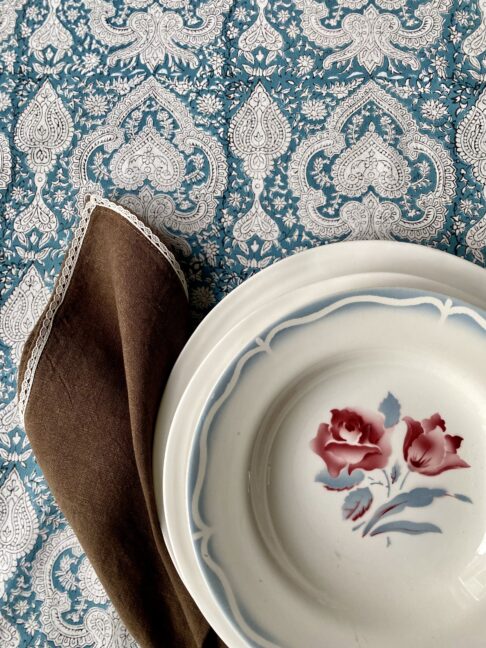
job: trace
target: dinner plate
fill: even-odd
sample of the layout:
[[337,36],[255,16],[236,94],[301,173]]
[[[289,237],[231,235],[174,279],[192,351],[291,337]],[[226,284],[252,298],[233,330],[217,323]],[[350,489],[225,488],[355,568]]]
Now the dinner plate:
[[[243,326],[237,351],[215,379],[205,379],[205,401],[190,435],[185,494],[186,530],[208,590],[241,645],[271,647],[329,646],[343,648],[351,645],[453,647],[466,640],[468,647],[484,645],[485,545],[486,371],[485,318],[480,310],[435,293],[395,288],[321,296],[317,287],[302,298],[296,293],[267,307],[267,324],[250,336]],[[171,534],[172,511],[169,504],[167,514]]]
[[[247,645],[236,632],[211,595],[198,567],[186,518],[181,513],[185,505],[185,474],[191,438],[206,397],[208,384],[217,379],[223,367],[235,354],[242,341],[251,339],[259,329],[268,325],[268,306],[273,302],[283,309],[290,303],[296,308],[318,297],[334,294],[345,289],[397,285],[416,287],[431,290],[451,292],[458,297],[465,297],[463,290],[413,276],[401,276],[393,274],[371,273],[360,274],[312,283],[301,289],[279,298],[269,300],[266,306],[249,315],[250,308],[246,302],[247,317],[242,319],[213,348],[197,370],[193,368],[192,380],[179,401],[176,413],[168,421],[164,415],[172,408],[162,406],[159,418],[159,433],[172,422],[170,438],[165,455],[164,486],[164,505],[166,517],[170,522],[166,535],[169,546],[174,545],[173,553],[175,562],[183,581],[209,622],[228,645],[232,647]],[[474,290],[483,304],[485,286],[478,281],[485,274],[478,268],[466,263],[449,263],[449,257],[441,254],[431,254],[437,261],[444,260],[443,271],[433,265],[424,264],[424,274],[435,274],[454,284],[460,284],[460,278]],[[315,263],[294,268],[302,274],[302,280],[315,278],[326,272]],[[272,283],[264,289],[272,296]],[[339,267],[338,256],[334,260],[334,268]],[[162,487],[159,491],[159,505],[162,500]],[[423,269],[417,264],[412,264],[417,271]],[[222,317],[222,330],[227,324]],[[159,455],[157,463],[163,463]],[[158,513],[163,514],[161,505]],[[292,272],[288,280],[292,282]],[[288,260],[294,262],[298,257]],[[281,280],[286,279],[284,272]],[[259,293],[256,298],[261,301]]]
[[170,553],[175,558],[166,526],[163,502],[163,466],[166,445],[173,418],[184,392],[197,369],[208,354],[234,326],[270,301],[294,290],[316,282],[345,276],[349,277],[348,287],[353,289],[353,278],[363,273],[388,273],[392,272],[417,276],[422,280],[442,283],[454,290],[467,301],[480,306],[486,305],[486,287],[484,269],[455,256],[431,248],[413,244],[388,241],[350,241],[322,246],[299,253],[275,263],[244,282],[221,301],[204,319],[193,334],[180,355],[172,371],[161,402],[155,428],[153,452],[153,471],[155,495],[162,531]]

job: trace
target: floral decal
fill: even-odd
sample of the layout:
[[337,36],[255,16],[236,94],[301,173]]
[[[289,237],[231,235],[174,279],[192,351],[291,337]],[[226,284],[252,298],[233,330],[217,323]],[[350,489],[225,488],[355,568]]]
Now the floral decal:
[[466,468],[470,466],[456,454],[463,440],[461,436],[452,436],[446,433],[445,421],[437,413],[420,423],[409,417],[403,417],[408,428],[403,447],[404,457],[407,462],[409,470],[428,476],[436,476],[447,470],[458,468]]
[[347,468],[349,475],[358,468],[369,471],[378,468],[385,468],[391,453],[391,449],[386,428],[384,426],[383,416],[368,411],[347,408],[342,410],[332,409],[330,424],[323,423],[319,426],[318,433],[312,444],[313,451],[320,456],[326,464],[329,474],[334,478],[338,477],[342,469]]
[[[352,530],[361,529],[362,536],[373,536],[395,532],[417,535],[427,533],[442,533],[437,525],[427,522],[416,522],[405,519],[387,519],[408,509],[421,508],[431,505],[438,498],[451,497],[459,501],[471,503],[471,499],[465,495],[449,493],[446,489],[422,487],[414,488],[408,492],[403,489],[411,472],[428,477],[434,477],[452,469],[470,467],[458,454],[464,438],[448,434],[444,419],[437,413],[420,421],[405,415],[402,419],[406,425],[406,432],[403,444],[403,456],[406,472],[400,481],[404,464],[397,460],[391,468],[387,469],[392,452],[391,437],[401,417],[400,403],[394,395],[389,393],[375,412],[361,408],[332,409],[330,422],[320,423],[316,436],[311,442],[311,449],[324,461],[325,467],[316,477],[316,481],[331,491],[349,491],[344,499],[342,507],[343,519],[354,521],[362,520]],[[374,487],[386,488],[386,501],[373,511],[374,498],[372,491]],[[387,545],[392,544],[388,536]],[[366,478],[367,486],[362,485]]]

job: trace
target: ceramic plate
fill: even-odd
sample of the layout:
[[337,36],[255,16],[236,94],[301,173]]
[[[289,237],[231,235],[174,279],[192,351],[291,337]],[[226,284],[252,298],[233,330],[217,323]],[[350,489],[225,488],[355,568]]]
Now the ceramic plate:
[[486,498],[484,484],[486,405],[484,389],[486,374],[485,320],[479,311],[433,294],[385,290],[314,300],[295,309],[274,310],[272,322],[242,348],[208,390],[208,399],[193,433],[186,487],[186,505],[193,549],[210,593],[243,645],[270,646],[410,646],[455,646],[467,638],[468,646],[482,646],[481,601],[486,590],[480,577],[486,566],[481,556]]
[[[336,278],[314,283],[278,298],[268,301],[266,306],[241,319],[211,350],[194,374],[171,421],[171,430],[164,459],[164,514],[168,522],[165,536],[169,549],[174,545],[172,556],[184,583],[211,625],[231,648],[237,648],[244,644],[212,597],[198,567],[196,557],[193,551],[191,535],[185,516],[180,514],[185,505],[185,477],[192,435],[207,397],[207,391],[241,347],[249,342],[263,328],[269,326],[273,313],[278,312],[283,316],[289,306],[296,309],[320,298],[338,293],[351,287],[355,289],[382,286],[400,285],[438,291],[452,290],[456,296],[464,296],[458,289],[413,276],[390,273],[370,273]],[[165,416],[159,416],[159,423],[165,420]],[[161,408],[161,414],[168,410]],[[471,265],[474,271],[479,270]]]
[[[171,549],[170,540],[166,532],[162,490],[163,466],[166,445],[173,418],[184,392],[197,369],[206,357],[233,327],[263,306],[283,295],[316,282],[348,276],[348,288],[352,289],[360,274],[393,273],[416,276],[420,282],[427,281],[444,283],[448,292],[479,306],[486,306],[486,285],[484,269],[462,259],[438,250],[413,244],[387,241],[348,241],[314,248],[286,258],[259,272],[236,288],[207,315],[190,338],[176,362],[165,390],[159,411],[154,438],[153,462],[155,491],[159,515],[165,539]],[[375,287],[381,284],[372,280],[368,287]]]
[[[415,245],[387,242],[366,241],[323,246],[290,257],[259,273],[236,289],[207,316],[195,332],[177,361],[164,394],[157,422],[154,446],[154,481],[158,509],[165,540],[184,583],[211,625],[231,648],[242,646],[243,642],[211,596],[192,552],[190,535],[184,518],[179,514],[185,500],[184,477],[191,435],[205,398],[208,381],[216,378],[243,341],[268,324],[268,305],[289,302],[286,295],[294,295],[290,300],[297,308],[308,292],[314,294],[314,288],[319,285],[318,294],[324,296],[346,289],[399,285],[441,291],[480,305],[486,306],[486,286],[484,270],[463,260],[432,249]],[[410,273],[408,277],[391,274],[390,270],[400,273]],[[171,518],[170,535],[166,523],[166,517]]]

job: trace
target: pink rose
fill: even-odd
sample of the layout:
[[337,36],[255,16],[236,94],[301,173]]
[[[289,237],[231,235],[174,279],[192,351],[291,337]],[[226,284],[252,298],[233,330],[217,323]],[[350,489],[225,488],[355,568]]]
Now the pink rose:
[[323,423],[319,426],[317,435],[312,441],[311,446],[314,452],[320,456],[326,464],[329,474],[333,477],[337,477],[343,468],[347,467],[348,473],[358,469],[369,470],[385,467],[391,452],[391,448],[388,438],[388,433],[384,426],[384,416],[379,414],[360,409],[353,409],[348,408],[341,410],[335,409],[331,410],[331,424]]
[[470,466],[456,454],[463,440],[461,436],[452,436],[446,433],[446,427],[445,422],[437,412],[432,416],[419,422],[409,417],[403,417],[408,427],[403,448],[404,457],[410,470],[428,476],[438,475],[445,471],[458,468],[466,468]]

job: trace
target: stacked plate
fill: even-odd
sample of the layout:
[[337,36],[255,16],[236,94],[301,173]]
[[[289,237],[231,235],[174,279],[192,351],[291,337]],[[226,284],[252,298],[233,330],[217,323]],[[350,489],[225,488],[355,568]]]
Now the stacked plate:
[[422,646],[429,648],[484,647],[486,588],[486,314],[486,276],[484,270],[452,256],[415,245],[387,242],[356,242],[325,246],[291,257],[254,276],[221,302],[196,330],[173,370],[159,413],[154,450],[154,476],[162,529],[179,573],[206,618],[228,646],[273,648]]

